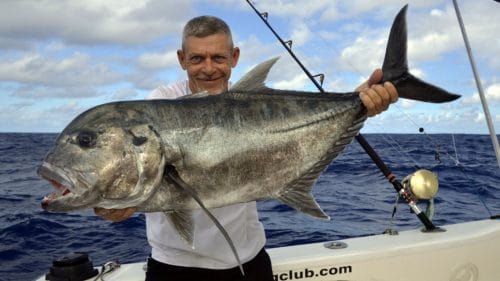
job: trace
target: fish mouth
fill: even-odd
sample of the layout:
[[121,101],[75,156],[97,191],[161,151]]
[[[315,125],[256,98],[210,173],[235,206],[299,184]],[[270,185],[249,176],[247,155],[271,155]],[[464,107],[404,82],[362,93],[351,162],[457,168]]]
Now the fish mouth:
[[80,197],[73,182],[64,170],[49,163],[44,162],[37,171],[38,175],[50,182],[53,187],[54,187],[55,191],[45,196],[44,197],[41,202],[41,206],[44,210],[57,212],[60,211],[66,211],[76,209],[70,202],[75,202],[78,197]]
[[71,192],[70,188],[69,188],[58,182],[54,180],[48,180],[53,186],[57,190],[45,196],[42,200],[41,205],[43,209],[48,209],[51,202],[69,194]]

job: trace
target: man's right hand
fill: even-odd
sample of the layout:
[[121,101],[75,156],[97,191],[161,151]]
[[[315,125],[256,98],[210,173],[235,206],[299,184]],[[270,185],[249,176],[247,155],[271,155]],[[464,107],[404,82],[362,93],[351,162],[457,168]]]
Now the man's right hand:
[[105,219],[109,220],[113,222],[120,222],[132,216],[132,214],[136,212],[137,208],[133,207],[128,207],[130,208],[118,209],[112,209],[98,208],[94,208],[94,210],[95,214]]

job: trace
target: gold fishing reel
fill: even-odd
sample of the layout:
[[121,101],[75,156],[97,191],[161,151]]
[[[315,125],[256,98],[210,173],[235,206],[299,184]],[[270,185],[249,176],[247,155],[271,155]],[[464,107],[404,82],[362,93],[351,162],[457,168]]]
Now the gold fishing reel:
[[409,175],[403,179],[402,183],[404,190],[412,194],[415,200],[425,200],[427,203],[426,211],[425,212],[429,220],[433,218],[435,213],[435,209],[434,198],[439,188],[438,177],[436,174],[428,170],[422,169]]
[[436,194],[438,190],[438,178],[436,174],[428,170],[422,169],[409,175],[403,179],[402,183],[405,190],[409,192],[413,195],[415,199],[420,200],[429,200],[433,198]]

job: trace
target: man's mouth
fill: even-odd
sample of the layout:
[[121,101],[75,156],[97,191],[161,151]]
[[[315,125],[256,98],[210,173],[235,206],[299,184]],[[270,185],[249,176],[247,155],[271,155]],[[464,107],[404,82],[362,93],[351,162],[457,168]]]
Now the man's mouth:
[[222,77],[202,77],[204,78],[199,78],[200,81],[205,82],[213,82],[218,81],[222,79]]

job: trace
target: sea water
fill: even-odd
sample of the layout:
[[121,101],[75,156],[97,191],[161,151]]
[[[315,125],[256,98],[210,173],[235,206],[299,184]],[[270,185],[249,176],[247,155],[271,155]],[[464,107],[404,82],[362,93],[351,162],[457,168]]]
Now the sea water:
[[[54,214],[43,211],[40,206],[41,198],[54,190],[50,184],[37,176],[36,171],[42,160],[53,144],[57,134],[1,133],[0,138],[0,280],[31,280],[48,272],[52,260],[71,252],[87,252],[96,266],[109,261],[118,261],[122,263],[144,261],[149,254],[149,247],[146,239],[144,215],[138,214],[121,223],[112,223],[98,217],[90,210],[61,214]],[[314,195],[321,206],[330,217],[331,221],[318,220],[298,212],[273,200],[259,202],[258,206],[261,220],[266,230],[268,248],[297,244],[334,240],[381,233],[390,227],[399,231],[421,227],[420,222],[403,201],[398,204],[395,217],[391,219],[396,200],[396,194],[393,188],[359,145],[354,141],[319,178],[313,190]],[[489,135],[427,135],[421,134],[403,135],[382,134],[364,136],[400,180],[417,169],[424,168],[439,174],[440,189],[435,200],[434,224],[439,225],[482,219],[500,214],[500,170],[497,165]],[[426,202],[420,202],[419,206],[425,210]]]

